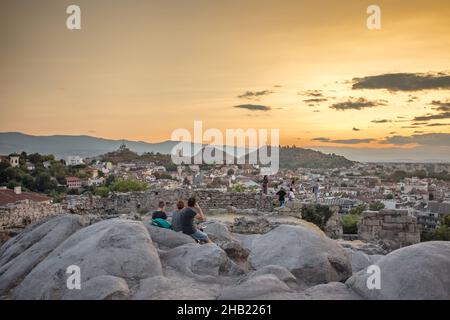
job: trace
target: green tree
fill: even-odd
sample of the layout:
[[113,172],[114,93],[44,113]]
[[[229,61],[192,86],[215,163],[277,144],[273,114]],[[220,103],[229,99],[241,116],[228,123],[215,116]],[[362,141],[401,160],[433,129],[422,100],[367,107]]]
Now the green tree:
[[302,209],[302,219],[303,219],[316,225],[323,230],[326,224],[326,223],[331,216],[332,214],[328,206],[324,206],[316,204],[312,204],[307,206]]
[[372,211],[379,211],[385,208],[385,206],[382,202],[378,201],[374,202],[373,202],[369,205],[369,209]]
[[109,189],[108,187],[102,186],[103,187],[99,187],[95,189],[94,194],[101,197],[106,198],[109,194]]
[[148,185],[145,183],[137,180],[129,179],[120,179],[112,184],[109,188],[111,192],[128,192],[143,191],[147,189]]
[[355,215],[359,216],[364,212],[362,211],[366,210],[366,205],[364,204],[360,204],[350,210],[349,215]]
[[49,193],[51,190],[56,189],[57,185],[56,181],[52,179],[51,175],[47,172],[41,172],[36,176],[35,181],[35,186],[36,190],[40,192]]

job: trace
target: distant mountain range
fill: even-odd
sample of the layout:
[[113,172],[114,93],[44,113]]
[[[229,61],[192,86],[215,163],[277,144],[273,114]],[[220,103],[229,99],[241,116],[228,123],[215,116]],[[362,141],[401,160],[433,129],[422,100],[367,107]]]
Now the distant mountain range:
[[[152,153],[170,154],[172,150],[179,142],[175,141],[167,141],[155,143],[150,143],[141,141],[117,140],[99,138],[85,135],[75,136],[64,135],[38,136],[29,135],[17,132],[5,132],[0,134],[0,154],[5,155],[24,151],[28,153],[52,154],[59,158],[65,158],[70,155],[77,155],[83,157],[93,157],[109,153],[118,149],[123,143],[131,150],[139,154],[154,152]],[[280,148],[280,167],[283,168],[295,169],[297,167],[322,168],[332,168],[349,166],[355,162],[349,160],[344,157],[333,154],[327,154],[309,149],[297,148]],[[243,157],[248,151],[244,149],[236,150],[237,157]]]

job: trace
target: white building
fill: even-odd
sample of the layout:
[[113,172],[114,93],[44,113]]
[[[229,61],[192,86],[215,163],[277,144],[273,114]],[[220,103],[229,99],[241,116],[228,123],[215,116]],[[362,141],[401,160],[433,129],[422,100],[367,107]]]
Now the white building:
[[10,163],[11,167],[18,167],[20,163],[19,162],[20,157],[18,156],[10,156]]
[[75,166],[84,164],[83,159],[79,156],[67,156],[66,161],[66,165],[69,166]]

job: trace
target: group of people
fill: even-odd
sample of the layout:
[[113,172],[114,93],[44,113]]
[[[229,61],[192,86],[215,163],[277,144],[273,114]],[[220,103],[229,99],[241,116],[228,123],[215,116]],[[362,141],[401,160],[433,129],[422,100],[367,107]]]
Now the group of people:
[[[286,197],[287,197],[289,201],[293,201],[295,198],[295,190],[296,180],[294,179],[293,178],[291,184],[286,186],[286,188],[282,186],[280,188],[276,194],[278,196],[279,206],[282,207],[285,205],[286,201]],[[262,183],[262,193],[267,195],[268,191],[269,178],[266,174],[263,178]],[[319,180],[317,180],[314,184],[312,188],[312,192],[316,201],[317,201],[320,187],[319,186]]]
[[200,243],[212,243],[207,234],[198,227],[198,223],[205,221],[205,216],[202,209],[194,197],[190,197],[187,202],[187,207],[183,200],[179,200],[176,205],[177,209],[170,213],[166,213],[166,204],[163,200],[159,202],[158,209],[147,215],[144,219],[145,222],[151,219],[151,223],[156,226],[169,229],[178,232],[182,232],[190,236]]

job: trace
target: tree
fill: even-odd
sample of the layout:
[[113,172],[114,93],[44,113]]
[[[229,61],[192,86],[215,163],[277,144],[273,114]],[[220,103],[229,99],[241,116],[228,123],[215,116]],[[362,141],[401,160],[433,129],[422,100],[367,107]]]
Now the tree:
[[56,181],[52,179],[51,175],[47,172],[41,172],[36,176],[35,181],[35,187],[37,191],[46,193],[49,192],[57,187],[57,185]]
[[314,205],[309,205],[303,208],[302,211],[302,219],[303,219],[309,222],[313,223],[323,230],[329,218],[331,217],[332,213],[329,208],[328,206],[324,206],[316,204],[312,204]]
[[109,188],[104,186],[103,187],[99,187],[95,189],[94,194],[103,198],[106,198],[109,194]]
[[109,189],[113,192],[130,192],[143,191],[147,189],[148,185],[145,183],[137,180],[129,179],[120,179],[112,184]]
[[379,211],[385,208],[385,206],[382,202],[378,201],[374,202],[373,202],[369,205],[369,209],[372,211]]
[[350,210],[349,215],[354,215],[359,216],[364,212],[362,211],[366,210],[366,205],[364,204],[360,204]]

